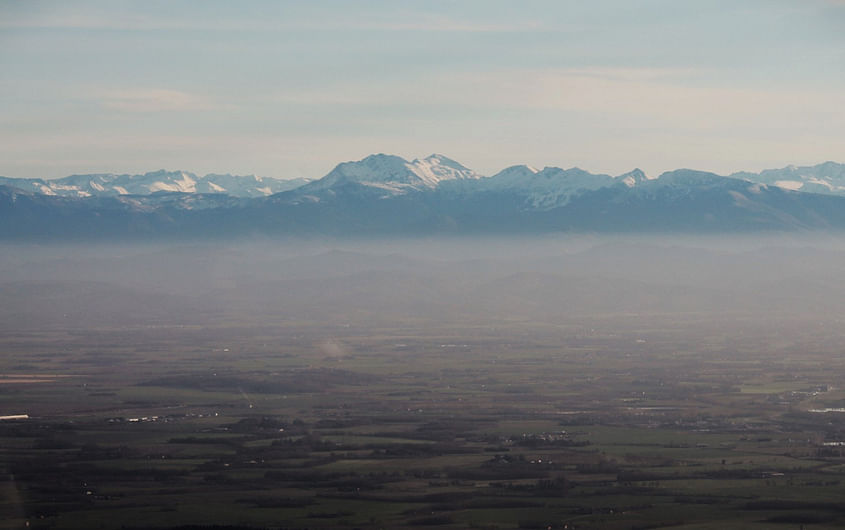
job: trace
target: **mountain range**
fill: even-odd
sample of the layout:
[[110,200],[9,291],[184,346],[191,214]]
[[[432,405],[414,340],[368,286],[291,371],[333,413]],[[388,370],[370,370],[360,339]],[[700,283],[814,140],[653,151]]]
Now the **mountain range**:
[[76,197],[83,198],[95,196],[146,195],[158,192],[170,192],[212,194],[224,194],[236,197],[261,197],[296,188],[309,181],[305,179],[297,179],[287,180],[253,176],[235,176],[228,174],[211,174],[200,177],[190,172],[158,170],[141,175],[117,174],[97,174],[73,175],[62,178],[49,180],[0,177],[0,184],[50,196]]
[[200,237],[241,236],[253,234],[302,236],[480,234],[571,232],[731,232],[845,229],[845,165],[829,162],[809,167],[794,167],[725,176],[682,168],[651,178],[638,169],[617,176],[594,174],[578,168],[511,166],[488,178],[440,154],[410,161],[394,155],[376,154],[358,161],[341,163],[320,180],[285,180],[262,177],[209,174],[202,177],[183,171],[156,171],[141,175],[115,174],[74,175],[56,180],[0,178],[0,237],[5,240]]

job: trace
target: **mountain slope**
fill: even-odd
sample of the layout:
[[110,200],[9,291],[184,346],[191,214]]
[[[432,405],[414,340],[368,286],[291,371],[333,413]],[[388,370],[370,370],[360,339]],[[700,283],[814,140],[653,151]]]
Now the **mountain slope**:
[[554,167],[547,167],[541,170],[522,165],[508,168],[486,180],[483,184],[487,190],[513,193],[524,197],[526,206],[532,209],[541,210],[548,209],[564,205],[581,193],[614,185],[617,181],[611,176],[602,174],[598,175],[592,174],[579,168],[573,168],[565,170]]
[[791,191],[709,173],[690,170],[676,170],[632,188],[617,187],[605,188],[584,195],[566,208],[565,217],[570,220],[570,229],[624,232],[638,231],[736,232],[766,230],[824,230],[845,228],[845,199]]
[[189,172],[160,170],[139,175],[94,174],[82,175],[73,175],[55,180],[14,178],[0,177],[0,184],[46,195],[69,197],[94,197],[128,195],[147,195],[161,191],[188,193],[223,194],[239,197],[261,197],[295,188],[309,182],[305,179],[284,180],[252,176],[235,176],[227,174],[211,174],[201,177]]
[[323,178],[309,183],[296,189],[289,197],[293,200],[318,200],[325,199],[344,191],[348,192],[370,194],[382,197],[389,197],[417,191],[431,190],[437,188],[441,183],[449,181],[478,180],[482,176],[443,155],[433,154],[421,160],[408,161],[395,155],[375,154],[358,161],[341,163]]
[[788,166],[784,168],[765,170],[759,173],[741,172],[730,176],[740,178],[754,182],[776,186],[794,191],[845,196],[845,165],[832,162],[826,162],[813,166]]
[[[155,172],[142,179],[149,192],[150,183],[168,183],[180,192],[167,188],[153,193],[80,197],[49,195],[0,185],[0,239],[62,238],[196,238],[239,237],[252,234],[296,236],[423,236],[437,234],[529,234],[555,232],[697,232],[720,233],[731,232],[845,229],[845,197],[791,191],[780,186],[686,169],[672,171],[650,180],[640,169],[615,177],[577,169],[511,167],[491,177],[484,177],[441,154],[411,161],[391,155],[372,155],[360,161],[341,163],[325,177],[291,190],[265,196],[241,198],[218,192],[202,194],[201,180],[183,172]],[[81,177],[68,177],[63,185],[74,186],[95,182]],[[216,182],[232,186],[226,179],[216,175]]]

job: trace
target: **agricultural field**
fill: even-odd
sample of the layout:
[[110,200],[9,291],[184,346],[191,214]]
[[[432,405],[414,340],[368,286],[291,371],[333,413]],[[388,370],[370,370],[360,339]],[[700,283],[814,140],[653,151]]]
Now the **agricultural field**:
[[538,528],[837,528],[845,524],[845,367],[835,329],[820,335],[811,322],[788,320],[749,323],[726,317],[660,315],[598,316],[551,323],[460,321],[433,327],[417,320],[324,326],[304,321],[214,323],[207,325],[110,326],[3,333],[0,337],[0,455],[2,528]]

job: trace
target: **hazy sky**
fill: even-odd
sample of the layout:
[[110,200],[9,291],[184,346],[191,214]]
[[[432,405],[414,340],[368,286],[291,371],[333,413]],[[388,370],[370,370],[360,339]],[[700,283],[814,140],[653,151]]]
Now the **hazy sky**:
[[384,1],[163,2],[46,2],[1,0],[0,5],[0,176],[51,177],[93,172],[143,172],[160,168],[284,177],[321,177],[337,163],[382,151],[410,158],[441,152],[486,175],[517,163],[572,167],[617,174],[638,166],[653,175],[678,166],[725,172],[845,160],[845,0],[718,0]]

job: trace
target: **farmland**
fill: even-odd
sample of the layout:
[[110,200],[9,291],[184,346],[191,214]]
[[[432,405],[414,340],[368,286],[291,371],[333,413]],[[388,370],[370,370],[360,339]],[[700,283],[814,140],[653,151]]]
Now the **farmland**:
[[674,321],[667,315],[598,317],[556,325],[461,322],[436,330],[409,321],[393,327],[340,326],[330,329],[305,323],[103,328],[4,333],[0,410],[29,417],[0,421],[4,526],[43,528],[166,528],[216,525],[234,528],[651,528],[668,526],[688,528],[834,528],[845,522],[845,458],[839,442],[845,440],[845,390],[837,387],[845,374],[845,361],[804,322],[742,323],[742,335],[722,320]]

